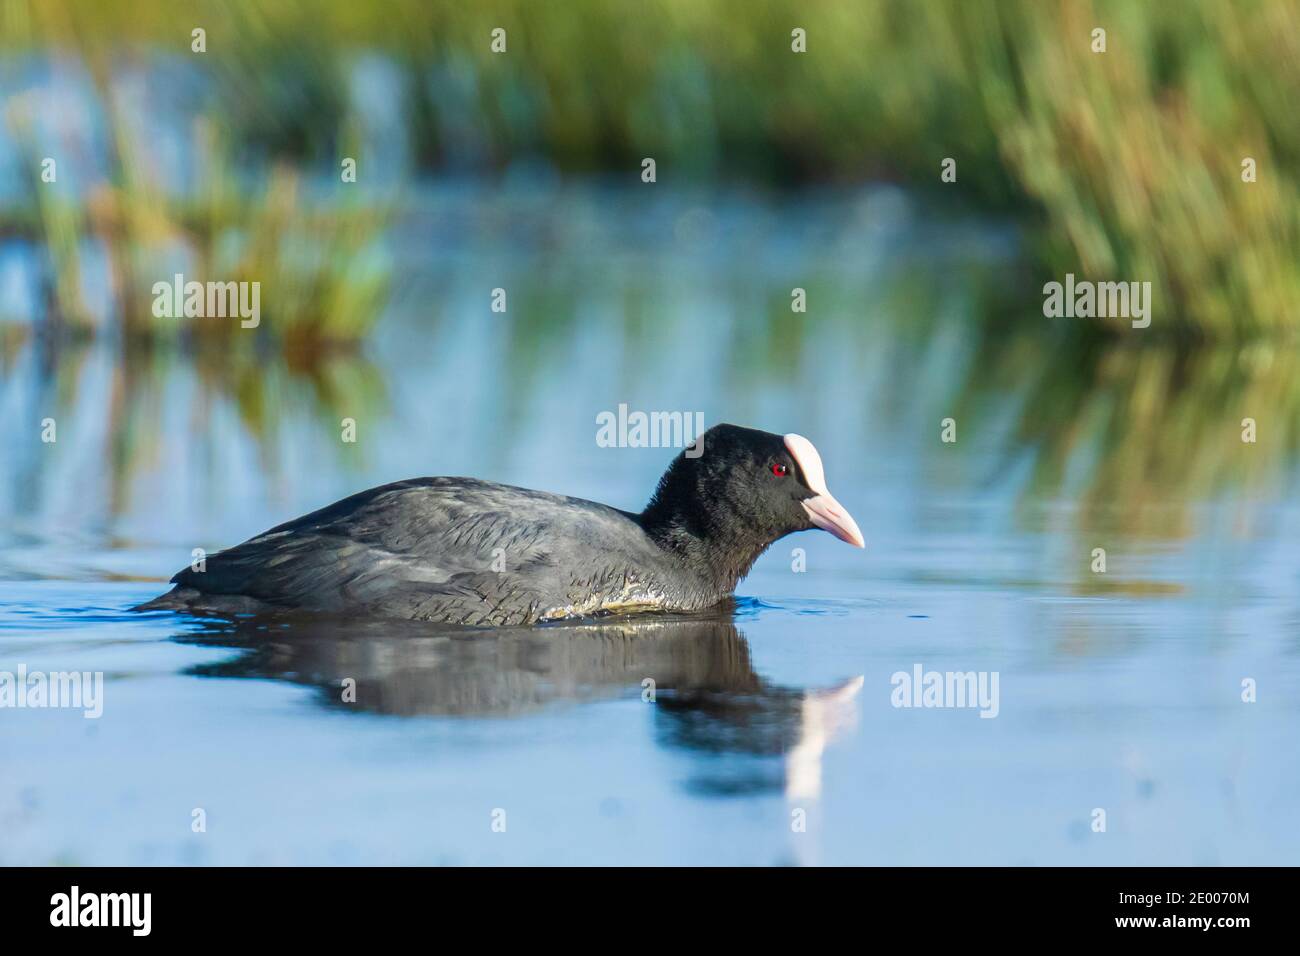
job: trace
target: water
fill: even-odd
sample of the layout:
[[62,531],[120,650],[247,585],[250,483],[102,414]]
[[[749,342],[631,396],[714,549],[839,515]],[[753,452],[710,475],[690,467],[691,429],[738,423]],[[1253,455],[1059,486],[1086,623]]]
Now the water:
[[[1298,531],[1292,449],[1237,440],[1238,419],[1270,412],[1249,389],[1214,390],[1213,356],[1163,390],[1146,417],[1141,392],[1181,361],[1158,351],[1083,353],[1025,312],[1010,315],[1015,332],[982,331],[987,295],[1015,275],[1014,241],[991,223],[938,222],[890,188],[798,198],[567,186],[525,179],[499,190],[465,184],[430,187],[389,233],[397,291],[365,354],[301,360],[119,351],[109,342],[52,350],[35,341],[5,351],[0,368],[0,670],[103,671],[103,717],[90,721],[74,710],[0,710],[0,863],[1278,864],[1300,854]],[[129,613],[200,547],[213,551],[363,487],[420,474],[469,474],[640,509],[672,451],[597,448],[595,416],[622,403],[807,434],[823,453],[831,488],[864,528],[865,553],[813,532],[778,541],[742,585],[737,606],[699,619],[622,620],[477,634],[381,623],[262,628]],[[892,675],[913,670],[997,672],[998,713],[893,707]],[[809,315],[790,314],[789,289],[809,289]],[[490,289],[509,288],[509,313],[489,312]],[[340,442],[341,418],[357,420],[358,443]],[[54,445],[38,440],[43,417],[59,422]],[[957,442],[939,440],[946,416],[956,418]],[[1093,573],[1093,548],[1106,549],[1107,572]],[[1242,702],[1244,678],[1257,681],[1258,701]],[[344,679],[356,680],[357,702],[342,701]]]

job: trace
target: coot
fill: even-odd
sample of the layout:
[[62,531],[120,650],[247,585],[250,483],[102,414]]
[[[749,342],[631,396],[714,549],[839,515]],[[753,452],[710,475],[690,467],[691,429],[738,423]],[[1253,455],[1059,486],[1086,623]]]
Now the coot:
[[566,618],[638,611],[698,611],[725,600],[769,544],[790,533],[819,527],[860,548],[864,541],[854,520],[827,490],[821,458],[809,439],[721,423],[704,433],[702,446],[677,455],[640,515],[588,501],[468,478],[432,477],[399,481],[355,494],[207,558],[202,570],[186,568],[171,578],[174,589],[136,609],[228,614],[304,611],[421,620],[475,626],[529,624]]

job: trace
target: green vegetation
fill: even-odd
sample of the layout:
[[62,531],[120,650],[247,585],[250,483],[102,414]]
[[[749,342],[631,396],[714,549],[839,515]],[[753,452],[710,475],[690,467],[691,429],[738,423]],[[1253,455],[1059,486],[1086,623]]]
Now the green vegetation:
[[[318,350],[360,339],[379,317],[385,300],[389,269],[378,251],[381,230],[388,221],[388,209],[339,198],[318,205],[302,200],[299,172],[279,164],[250,188],[240,189],[229,157],[213,145],[214,136],[200,133],[200,160],[211,176],[193,196],[172,196],[159,189],[135,154],[140,147],[114,122],[114,175],[78,200],[32,181],[32,204],[10,212],[4,221],[9,230],[41,240],[53,275],[47,322],[65,332],[88,334],[93,326],[80,260],[88,240],[97,240],[107,254],[112,274],[110,316],[127,338],[138,339],[182,331],[193,337],[231,339],[251,348],[258,336],[235,336],[236,322],[154,317],[151,290],[155,281],[170,279],[178,250],[191,265],[177,268],[195,278],[258,282],[275,293],[267,299],[266,331],[285,344]],[[39,154],[28,148],[27,164],[39,170]],[[25,123],[15,123],[21,139]]]
[[[969,377],[954,376],[951,412],[977,421],[992,389],[1025,390],[1012,447],[1036,451],[1033,489],[1078,495],[1087,525],[1105,527],[1112,497],[1150,502],[1144,532],[1178,535],[1187,513],[1162,507],[1167,493],[1201,496],[1275,480],[1300,451],[1296,342],[1300,326],[1300,9],[1295,0],[826,0],[652,0],[638,5],[611,0],[385,0],[379,4],[342,0],[0,0],[0,136],[19,146],[30,185],[0,204],[0,236],[24,236],[42,250],[49,274],[45,324],[84,338],[102,310],[85,301],[87,249],[105,249],[111,275],[109,322],[144,353],[122,359],[126,386],[148,409],[159,362],[181,337],[210,389],[232,398],[266,454],[273,455],[277,388],[312,396],[333,428],[340,414],[339,390],[360,388],[382,405],[377,372],[338,357],[365,338],[390,299],[389,226],[417,189],[403,172],[375,183],[374,168],[498,178],[519,164],[601,176],[637,191],[641,157],[656,157],[661,191],[689,182],[704,206],[739,180],[777,188],[887,180],[925,198],[924,209],[1021,223],[1027,266],[948,302],[935,299],[936,271],[867,282],[834,265],[802,275],[820,309],[791,317],[787,286],[737,273],[723,292],[746,323],[729,376],[780,380],[796,368],[811,336],[828,331],[864,358],[880,339],[867,323],[889,317],[920,363],[945,307],[959,312],[973,356]],[[511,286],[511,309],[533,317],[502,331],[512,406],[524,403],[543,356],[566,347],[576,312],[591,298],[585,247],[577,243]],[[44,74],[29,69],[34,58],[83,67],[109,156],[103,179],[53,191],[39,183],[40,158],[57,149],[34,105]],[[192,186],[173,192],[159,185],[144,134],[115,80],[134,68],[151,78],[157,65],[197,79],[179,134],[193,160]],[[263,321],[257,335],[236,334],[237,324],[153,319],[148,290],[171,273],[179,249],[188,278],[261,281]],[[1152,282],[1155,309],[1149,330],[1078,320],[1043,337],[1040,286],[1069,272],[1081,279]],[[626,336],[651,341],[676,302],[668,276],[640,274],[615,291]],[[367,112],[396,111],[405,144],[368,141]],[[378,60],[396,85],[358,88],[356,68]],[[0,319],[0,367],[11,363],[24,332]],[[431,334],[455,319],[446,300],[420,305]],[[1241,454],[1240,419],[1258,417],[1267,440]],[[421,215],[466,220],[441,194]],[[362,182],[340,183],[340,157],[358,157]],[[518,187],[507,204],[477,203],[496,228]],[[490,52],[491,30],[507,30],[507,54]],[[807,30],[807,54],[790,51],[793,28]],[[940,182],[944,158],[957,160],[957,182]],[[206,53],[190,52],[194,28],[206,30]],[[458,274],[447,262],[429,264],[439,282]],[[1242,181],[1244,158],[1256,161],[1257,182]],[[1106,53],[1092,52],[1096,27],[1106,29]],[[115,451],[124,461],[149,451],[123,446]]]
[[[434,0],[169,3],[164,0],[0,0],[0,43],[9,51],[68,47],[99,68],[145,50],[189,57],[190,30],[202,25],[209,35],[205,66],[217,77],[210,117],[227,125],[231,140],[250,153],[331,165],[353,129],[344,82],[348,64],[363,52],[387,55],[405,75],[405,112],[416,157],[437,167],[470,150],[478,171],[536,155],[571,171],[622,171],[632,183],[640,156],[656,156],[661,178],[750,176],[773,182],[891,177],[976,209],[1018,210],[1033,226],[1038,277],[1150,280],[1159,312],[1151,334],[1236,339],[1294,331],[1300,292],[1300,126],[1293,118],[1300,95],[1300,9],[1292,0],[1133,2],[1129,0],[861,0],[808,4],[790,0],[658,0],[634,5],[607,0],[442,2]],[[64,213],[49,213],[46,223],[52,251],[66,248]],[[508,54],[493,55],[488,38],[495,26],[507,29]],[[942,158],[958,160],[958,183],[939,184]],[[790,52],[790,30],[807,30],[808,54]],[[1243,157],[1257,161],[1258,182],[1241,182]],[[1093,53],[1091,30],[1107,29],[1107,51]]]

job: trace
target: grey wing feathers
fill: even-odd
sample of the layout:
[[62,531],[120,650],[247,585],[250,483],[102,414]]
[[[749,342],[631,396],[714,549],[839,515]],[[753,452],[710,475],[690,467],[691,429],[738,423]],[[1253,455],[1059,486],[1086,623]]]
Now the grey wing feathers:
[[185,569],[171,580],[209,595],[242,595],[276,606],[338,612],[380,608],[389,615],[464,624],[527,623],[534,620],[567,590],[550,567],[554,542],[578,543],[598,535],[619,513],[597,505],[573,510],[574,500],[470,479],[431,478],[407,481],[372,489],[280,526],[208,558],[203,572]]

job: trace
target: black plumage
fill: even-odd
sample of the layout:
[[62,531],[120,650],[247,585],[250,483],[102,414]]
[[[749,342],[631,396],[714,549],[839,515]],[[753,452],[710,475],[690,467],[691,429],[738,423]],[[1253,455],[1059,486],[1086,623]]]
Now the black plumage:
[[435,477],[400,481],[355,494],[207,558],[204,570],[184,569],[172,578],[173,590],[138,608],[231,614],[303,611],[409,619],[475,626],[529,624],[555,619],[649,610],[699,611],[726,599],[764,550],[784,534],[819,526],[860,545],[856,525],[828,527],[822,502],[838,506],[824,489],[820,460],[807,440],[721,424],[704,433],[702,454],[683,452],[673,461],[644,512],[635,514],[588,501],[467,478]]

